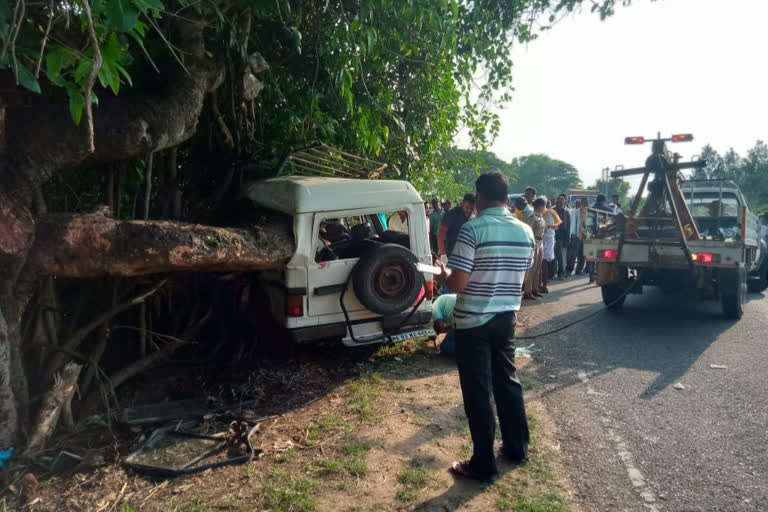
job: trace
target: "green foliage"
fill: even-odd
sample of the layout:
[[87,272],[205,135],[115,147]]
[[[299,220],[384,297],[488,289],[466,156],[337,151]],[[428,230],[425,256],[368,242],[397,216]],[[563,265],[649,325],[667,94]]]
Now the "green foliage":
[[572,165],[542,154],[534,154],[514,159],[512,165],[518,179],[517,184],[520,194],[526,186],[535,186],[539,195],[544,195],[551,199],[571,188],[580,188],[582,184],[577,169]]
[[316,501],[314,494],[320,483],[313,479],[292,477],[283,471],[273,470],[262,487],[261,492],[265,506],[276,512],[310,512],[314,510]]
[[[219,104],[223,119],[233,132],[233,154],[256,156],[274,164],[286,150],[316,139],[387,162],[399,177],[409,179],[421,190],[444,194],[455,193],[459,188],[449,188],[450,174],[444,169],[441,148],[449,147],[460,126],[468,131],[473,147],[484,149],[498,134],[499,119],[493,108],[510,101],[512,70],[510,51],[513,43],[535,40],[537,28],[555,20],[558,12],[575,10],[583,0],[425,0],[410,3],[397,0],[321,1],[300,0],[267,2],[252,0],[90,0],[95,32],[103,61],[92,98],[83,98],[95,53],[82,0],[63,2],[26,2],[24,16],[17,12],[22,0],[0,1],[0,69],[10,69],[21,86],[68,105],[75,124],[80,122],[85,101],[97,102],[104,94],[119,95],[128,87],[157,90],[158,85],[184,72],[187,56],[178,49],[180,25],[190,19],[206,19],[206,44],[213,61],[225,63],[227,84],[220,89]],[[243,78],[253,52],[258,52],[270,68],[255,73],[263,88],[253,103],[243,97]],[[618,0],[591,2],[591,10],[603,17],[611,15]],[[205,161],[190,151],[189,158],[205,169]],[[219,175],[203,175],[207,184],[221,180]],[[204,134],[209,154],[212,133]]]
[[613,195],[619,195],[620,199],[624,200],[630,191],[631,187],[630,183],[620,178],[613,178],[606,180],[598,179],[595,186],[589,188],[595,190],[605,195],[610,202]]
[[692,175],[692,179],[722,179],[731,180],[737,183],[750,205],[760,206],[768,204],[768,144],[758,140],[754,146],[747,153],[746,157],[742,157],[731,148],[722,156],[708,144],[704,147],[699,157],[707,161],[707,166],[702,169],[697,169]]
[[453,200],[458,200],[465,192],[474,191],[476,178],[481,174],[492,171],[499,171],[507,176],[512,185],[517,179],[515,170],[511,164],[500,159],[493,152],[462,149],[449,148],[441,152],[440,173],[448,174],[447,178],[437,180],[432,189],[430,195]]

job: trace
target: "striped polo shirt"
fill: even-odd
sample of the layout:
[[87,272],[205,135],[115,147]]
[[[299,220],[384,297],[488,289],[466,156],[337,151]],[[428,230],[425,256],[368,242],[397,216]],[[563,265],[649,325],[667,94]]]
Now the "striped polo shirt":
[[519,220],[503,206],[484,209],[477,218],[463,225],[458,235],[447,265],[450,269],[463,271],[471,274],[466,287],[458,296],[454,314],[457,330],[477,327],[486,323],[497,313],[520,310],[525,272],[532,266],[535,241],[531,228]]

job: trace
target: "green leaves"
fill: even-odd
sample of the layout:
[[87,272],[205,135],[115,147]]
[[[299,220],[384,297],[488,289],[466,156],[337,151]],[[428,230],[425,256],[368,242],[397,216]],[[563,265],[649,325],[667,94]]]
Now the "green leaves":
[[48,54],[46,58],[46,72],[49,79],[53,82],[57,80],[60,75],[63,63],[64,55],[60,49],[56,49]]
[[69,96],[69,108],[70,114],[75,124],[79,126],[82,114],[84,101],[84,95],[80,91],[73,87],[71,88],[66,88]]
[[134,29],[138,20],[138,11],[130,0],[109,0],[106,4],[106,18],[111,27],[123,32],[128,32]]
[[31,91],[40,94],[41,92],[40,85],[32,72],[25,66],[21,64],[17,64],[17,73],[18,83],[22,86]]

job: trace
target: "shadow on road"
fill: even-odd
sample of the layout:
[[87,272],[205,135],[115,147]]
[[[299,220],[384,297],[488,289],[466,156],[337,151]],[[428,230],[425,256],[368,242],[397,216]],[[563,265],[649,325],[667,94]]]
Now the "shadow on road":
[[[736,325],[737,321],[725,319],[721,313],[719,301],[703,301],[687,294],[667,296],[654,289],[649,289],[642,295],[628,297],[622,311],[606,311],[555,334],[533,340],[550,366],[546,368],[539,368],[538,373],[552,374],[554,370],[566,379],[557,388],[548,390],[547,394],[567,386],[581,382],[576,370],[583,370],[591,375],[607,373],[618,368],[628,368],[656,373],[658,377],[640,394],[641,398],[650,398],[677,382],[720,335]],[[529,327],[524,335],[531,336],[557,328],[578,320],[602,308],[602,302],[596,301],[567,305],[568,312],[550,318],[543,324]],[[572,287],[564,294],[559,290],[550,293],[549,308],[580,288]],[[760,299],[762,294],[749,295],[748,300]],[[569,297],[573,302],[582,302],[580,297]],[[537,375],[542,380],[548,380],[546,375]]]

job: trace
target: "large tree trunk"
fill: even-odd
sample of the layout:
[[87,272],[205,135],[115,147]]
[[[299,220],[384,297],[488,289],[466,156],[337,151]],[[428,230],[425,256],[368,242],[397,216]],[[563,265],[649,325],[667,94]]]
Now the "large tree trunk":
[[[271,236],[262,228],[232,230],[165,223],[122,223],[101,216],[69,217],[45,217],[36,227],[32,206],[41,186],[56,170],[145,156],[151,152],[175,146],[194,135],[206,95],[217,88],[223,78],[222,62],[206,53],[203,40],[204,23],[178,20],[178,47],[185,58],[186,71],[169,67],[149,92],[134,91],[114,99],[106,92],[94,112],[95,150],[91,150],[84,123],[79,128],[74,125],[65,106],[38,105],[4,108],[0,99],[0,146],[0,449],[14,446],[21,449],[19,433],[27,430],[29,419],[46,411],[28,411],[27,383],[21,353],[21,319],[42,272],[51,272],[61,276],[136,275],[158,271],[245,269],[265,268],[288,258],[294,246],[289,234]],[[48,434],[43,432],[42,443]]]
[[60,277],[84,278],[111,275],[134,276],[173,271],[250,271],[278,267],[290,258],[294,250],[291,228],[284,222],[272,222],[268,227],[228,228],[205,226],[167,221],[118,221],[99,214],[86,215],[52,215],[39,220],[35,246],[33,251],[35,263],[46,273]]

